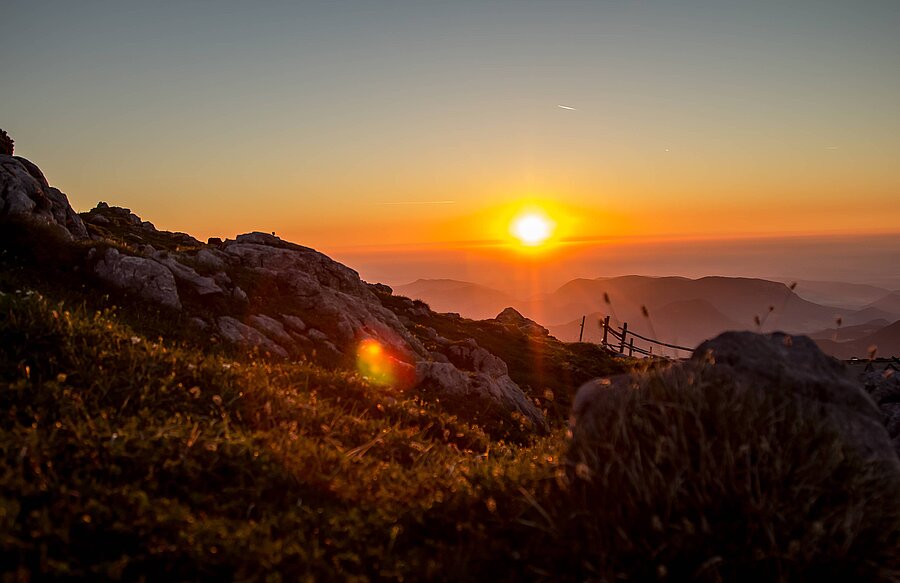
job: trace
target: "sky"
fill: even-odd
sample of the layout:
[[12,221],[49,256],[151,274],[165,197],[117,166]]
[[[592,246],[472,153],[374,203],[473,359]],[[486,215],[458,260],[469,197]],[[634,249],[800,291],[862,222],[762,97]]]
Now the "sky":
[[[729,272],[775,276],[784,271],[812,273],[816,277],[900,283],[883,265],[900,254],[900,5],[889,1],[497,1],[165,2],[4,0],[0,41],[0,124],[16,141],[16,153],[35,161],[81,212],[101,201],[127,207],[163,229],[188,232],[202,239],[260,230],[324,251],[371,277],[390,282],[455,274],[483,281],[500,278],[503,267],[557,274],[546,280],[634,273],[701,275]],[[538,249],[518,249],[507,233],[510,219],[527,205],[541,209],[555,221],[553,243]]]

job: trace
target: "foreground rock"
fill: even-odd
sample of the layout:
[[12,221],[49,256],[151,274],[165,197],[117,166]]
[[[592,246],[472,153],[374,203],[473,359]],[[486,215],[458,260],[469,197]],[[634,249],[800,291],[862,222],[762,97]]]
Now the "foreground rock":
[[506,363],[478,345],[474,339],[469,338],[465,341],[456,343],[445,342],[446,351],[441,354],[450,362],[420,361],[415,368],[420,385],[444,395],[454,397],[485,397],[498,403],[505,409],[517,413],[538,429],[547,430],[547,424],[543,414],[510,377]]
[[0,218],[5,217],[14,218],[58,226],[67,237],[75,239],[85,239],[89,235],[81,218],[71,207],[65,194],[50,185],[38,167],[26,159],[16,156],[0,155]]
[[[809,338],[728,332],[699,346],[690,361],[635,374],[598,379],[582,386],[573,404],[570,447],[564,458],[568,487],[564,523],[555,526],[579,538],[575,559],[588,563],[592,572],[616,572],[618,565],[646,561],[646,572],[630,574],[634,580],[657,579],[664,572],[669,580],[815,580],[825,572],[845,580],[895,580],[900,568],[900,462],[883,423],[884,417],[861,383],[850,377],[841,364],[822,353]],[[889,391],[884,382],[874,390]],[[608,525],[629,525],[617,531]]]
[[900,456],[900,376],[895,366],[891,365],[881,370],[871,370],[863,373],[861,380],[865,389],[880,409],[884,425],[893,442],[896,451]]
[[[797,400],[802,408],[821,417],[821,422],[833,428],[864,455],[884,460],[891,464],[899,464],[885,421],[885,415],[861,382],[854,378],[840,361],[824,354],[810,338],[803,336],[791,336],[780,333],[762,335],[750,332],[727,332],[698,346],[689,362],[666,371],[667,378],[682,375],[695,379],[700,377],[747,392],[758,391],[779,396],[787,395]],[[642,386],[647,377],[640,375],[623,375],[590,382],[580,388],[573,405],[573,424],[607,399],[610,394]],[[883,399],[895,394],[896,381],[889,377],[871,381],[870,389]]]

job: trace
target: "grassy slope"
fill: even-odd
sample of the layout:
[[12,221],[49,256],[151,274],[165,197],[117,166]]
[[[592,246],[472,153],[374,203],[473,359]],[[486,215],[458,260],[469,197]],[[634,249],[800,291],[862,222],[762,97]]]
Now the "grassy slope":
[[0,566],[42,576],[183,578],[230,577],[253,579],[274,570],[286,578],[367,578],[408,574],[462,577],[502,569],[515,551],[514,543],[531,529],[516,520],[535,512],[521,488],[534,492],[552,479],[562,442],[559,433],[523,448],[490,441],[483,431],[414,396],[371,385],[354,374],[323,370],[310,363],[272,363],[258,358],[203,351],[184,342],[146,336],[145,330],[164,329],[163,316],[151,314],[144,322],[99,298],[84,300],[84,294],[40,281],[4,257],[0,302],[0,450],[3,460],[0,476]]
[[[720,379],[648,375],[640,390],[630,391],[576,428],[577,447],[558,428],[548,436],[513,444],[492,438],[484,427],[459,419],[441,404],[371,384],[354,374],[323,369],[312,363],[271,362],[216,346],[197,346],[176,316],[109,298],[78,275],[80,251],[6,224],[0,231],[0,512],[0,568],[3,578],[317,580],[390,579],[705,580],[819,580],[834,574],[857,580],[890,580],[900,574],[900,505],[897,480],[860,461],[818,417],[776,396],[735,391]],[[532,388],[565,382],[537,369],[518,369],[513,352],[526,350],[517,344],[507,349],[512,372]],[[425,322],[450,338],[459,323],[433,319]],[[559,348],[550,343],[540,349],[549,357]],[[493,349],[486,329],[478,342]]]

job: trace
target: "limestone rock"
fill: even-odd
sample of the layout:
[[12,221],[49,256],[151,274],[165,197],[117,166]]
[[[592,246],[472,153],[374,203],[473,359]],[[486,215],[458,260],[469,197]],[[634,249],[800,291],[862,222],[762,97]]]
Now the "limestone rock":
[[216,319],[216,324],[219,331],[225,339],[235,344],[258,348],[283,357],[287,357],[288,353],[285,349],[272,341],[256,329],[243,323],[231,316],[223,316]]
[[532,320],[527,318],[511,307],[507,307],[494,319],[506,327],[516,329],[526,334],[530,335],[549,336],[549,330],[541,326]]
[[375,338],[401,359],[410,361],[427,356],[425,348],[403,325],[393,312],[384,307],[366,283],[361,280],[357,272],[309,248],[286,242],[270,234],[256,232],[239,236],[233,241],[225,241],[222,250],[231,264],[252,273],[262,294],[248,294],[249,300],[264,304],[272,299],[266,296],[274,289],[288,298],[295,308],[313,313],[320,319],[329,323],[327,329],[323,327],[318,331],[341,352],[353,353],[355,344],[366,338]]
[[94,273],[101,279],[117,288],[134,294],[142,299],[180,310],[181,304],[173,274],[168,268],[149,258],[122,255],[116,249],[108,248],[94,266]]
[[698,346],[692,357],[699,362],[712,357],[719,372],[749,386],[756,386],[769,390],[789,390],[808,403],[818,405],[827,421],[835,425],[850,441],[880,457],[895,455],[883,423],[882,412],[858,380],[852,378],[843,363],[823,353],[812,340],[804,336],[791,336],[780,333],[762,335],[749,332],[727,332]]
[[278,321],[266,315],[253,315],[248,318],[248,323],[261,332],[269,338],[284,347],[289,347],[294,344],[293,338],[288,334],[283,325]]
[[282,314],[281,319],[287,329],[294,332],[301,333],[305,331],[307,327],[303,320],[297,316]]
[[[162,231],[130,210],[102,202],[84,216],[97,240],[112,237],[122,243],[122,249],[90,250],[95,275],[112,286],[147,301],[183,311],[186,325],[205,334],[217,334],[230,343],[252,347],[283,357],[300,353],[324,356],[323,361],[342,367],[352,363],[362,341],[371,339],[380,343],[392,365],[410,389],[416,382],[444,394],[482,396],[531,420],[538,429],[547,427],[542,413],[510,377],[506,363],[470,339],[455,342],[441,336],[433,327],[425,331],[427,346],[405,326],[434,315],[424,302],[395,297],[389,285],[364,283],[357,272],[310,248],[284,241],[272,234],[257,232],[241,235],[232,240],[210,239],[211,245],[204,245],[189,235]],[[88,237],[88,229],[60,192],[50,187],[38,167],[23,159],[0,156],[1,215],[15,215],[58,225],[74,237]],[[544,330],[511,309],[497,317],[503,325],[531,331]]]
[[82,220],[70,205],[65,194],[49,185],[40,170],[28,160],[15,156],[0,155],[0,217],[12,217],[62,227],[69,237],[76,239],[88,239],[88,232]]
[[203,269],[220,272],[226,268],[225,254],[217,250],[206,249],[204,248],[199,251],[194,257],[197,265]]
[[419,386],[433,390],[439,393],[454,396],[481,396],[493,400],[506,409],[520,413],[542,431],[547,428],[547,423],[542,413],[507,374],[495,376],[484,372],[472,372],[462,371],[452,363],[425,361],[419,361],[416,366],[416,375]]
[[505,362],[478,345],[474,339],[470,338],[460,342],[452,344],[443,351],[449,360],[461,368],[487,374],[493,377],[508,375],[508,368]]
[[202,296],[213,294],[224,294],[223,290],[212,278],[199,275],[195,270],[175,260],[172,255],[162,252],[156,251],[151,253],[151,258],[169,269],[177,281],[192,288],[198,294]]

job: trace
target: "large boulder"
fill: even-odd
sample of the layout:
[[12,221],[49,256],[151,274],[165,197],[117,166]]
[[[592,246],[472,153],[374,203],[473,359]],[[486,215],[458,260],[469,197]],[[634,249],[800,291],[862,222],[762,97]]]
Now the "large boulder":
[[88,235],[87,229],[79,216],[71,207],[65,194],[50,185],[38,167],[26,159],[16,156],[0,155],[0,217],[7,217],[60,226],[68,238],[79,239],[86,239]]
[[420,387],[434,392],[441,396],[460,397],[475,397],[494,402],[503,409],[521,415],[539,430],[547,430],[547,423],[543,414],[512,379],[506,374],[493,374],[486,372],[462,370],[452,363],[429,361],[419,361],[416,366],[416,377]]
[[879,417],[877,406],[840,361],[823,353],[811,339],[805,336],[793,336],[778,332],[767,335],[762,335],[750,332],[728,332],[700,344],[693,353],[693,360],[711,360],[717,370],[741,379],[745,383],[791,391],[804,398],[839,407],[847,411],[874,419]]
[[412,362],[426,356],[427,352],[422,345],[404,326],[393,312],[383,306],[367,284],[361,280],[357,272],[312,249],[284,241],[273,235],[256,232],[239,236],[222,244],[222,255],[229,263],[231,270],[238,270],[249,276],[254,285],[245,287],[250,302],[270,311],[269,316],[276,317],[286,306],[309,316],[318,329],[344,354],[354,354],[359,343],[367,339],[378,340],[401,360]]
[[900,465],[879,411],[860,383],[851,378],[840,364],[821,353],[810,339],[777,334],[727,333],[700,346],[690,361],[653,367],[644,372],[595,380],[581,387],[574,401],[570,446],[565,455],[566,492],[555,528],[576,542],[571,559],[590,573],[623,573],[633,580],[812,580],[824,577],[845,580],[896,580],[900,566]]
[[790,392],[809,406],[817,408],[823,414],[823,422],[831,423],[847,436],[847,440],[880,456],[892,457],[894,452],[883,424],[882,414],[878,406],[861,384],[841,362],[823,353],[811,338],[777,333],[762,335],[750,332],[728,332],[698,345],[692,357],[695,362],[710,361],[716,374],[747,386],[762,390]]

